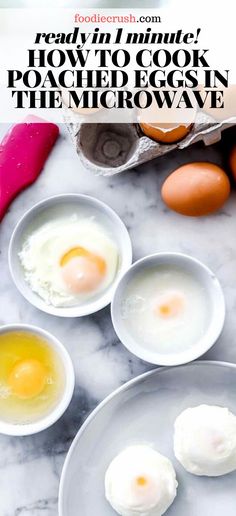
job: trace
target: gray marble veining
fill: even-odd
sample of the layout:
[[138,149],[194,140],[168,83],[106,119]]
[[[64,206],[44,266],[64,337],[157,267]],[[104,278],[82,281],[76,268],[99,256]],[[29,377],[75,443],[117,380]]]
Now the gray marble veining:
[[[177,151],[139,168],[113,177],[95,177],[81,165],[65,128],[61,126],[61,135],[38,181],[18,197],[11,206],[0,227],[0,324],[23,322],[39,325],[56,335],[66,346],[73,360],[76,373],[76,389],[71,405],[59,422],[49,429],[35,436],[20,438],[0,436],[0,516],[56,516],[59,479],[64,459],[73,438],[89,412],[110,392],[131,378],[147,370],[151,367],[130,354],[117,339],[111,324],[109,307],[92,316],[79,319],[60,319],[40,312],[23,299],[12,283],[7,265],[7,250],[12,230],[24,211],[38,201],[50,195],[68,192],[78,192],[93,195],[106,202],[119,214],[129,229],[132,241],[135,259],[152,252],[164,250],[182,251],[194,255],[211,267],[220,279],[226,297],[227,315],[224,330],[216,345],[207,353],[206,358],[236,362],[236,313],[236,247],[235,243],[236,197],[235,191],[222,210],[215,215],[200,219],[185,218],[169,211],[163,204],[160,197],[160,187],[164,179],[172,169],[184,162],[195,160],[212,160],[218,163],[222,162],[221,144],[206,149],[201,143],[184,151]],[[0,137],[6,132],[6,127],[1,126]]]

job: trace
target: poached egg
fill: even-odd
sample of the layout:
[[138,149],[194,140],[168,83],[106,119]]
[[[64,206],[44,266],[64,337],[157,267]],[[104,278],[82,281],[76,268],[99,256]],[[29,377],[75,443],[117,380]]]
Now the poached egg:
[[62,218],[48,221],[27,236],[24,242],[19,255],[24,271],[26,280],[31,288],[35,292],[49,304],[56,306],[72,306],[76,304],[81,304],[87,300],[95,297],[107,288],[113,281],[117,273],[119,262],[118,250],[116,244],[103,226],[91,218],[82,218],[75,214]]
[[174,469],[170,460],[152,448],[146,445],[135,445],[125,449],[117,456],[113,460],[106,471],[105,480],[105,492],[106,498],[116,512],[123,516],[162,516],[166,511],[173,502],[176,495],[177,485],[176,477]]
[[236,416],[230,412],[228,408],[217,406],[201,405],[196,407],[184,410],[177,418],[175,422],[174,445],[174,449],[176,457],[185,469],[190,473],[201,476],[220,476],[231,472],[236,469]]

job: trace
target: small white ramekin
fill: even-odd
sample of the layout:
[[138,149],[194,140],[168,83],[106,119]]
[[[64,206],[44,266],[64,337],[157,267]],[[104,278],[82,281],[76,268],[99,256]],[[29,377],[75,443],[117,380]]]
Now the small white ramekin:
[[13,424],[3,421],[0,415],[0,434],[15,436],[25,436],[37,433],[53,425],[63,414],[66,410],[71,400],[74,391],[75,377],[72,361],[68,352],[59,340],[47,331],[35,326],[27,324],[10,324],[6,325],[0,326],[0,335],[7,332],[18,331],[32,333],[41,337],[52,347],[59,356],[63,364],[65,376],[65,384],[63,393],[57,404],[50,413],[37,421],[27,424]]
[[[218,338],[223,328],[225,317],[225,305],[224,296],[219,281],[211,270],[198,260],[190,256],[181,253],[169,252],[163,252],[151,255],[143,258],[134,263],[122,277],[116,289],[111,306],[111,315],[114,328],[116,333],[120,340],[129,351],[143,360],[153,364],[167,366],[174,366],[190,362],[200,357],[211,348]],[[211,319],[203,337],[188,349],[180,352],[164,354],[149,350],[136,341],[128,330],[122,317],[121,309],[121,305],[125,290],[129,282],[139,272],[159,265],[169,265],[178,266],[195,277],[198,281],[205,288],[211,304]]]
[[[38,203],[26,212],[20,220],[14,230],[10,241],[8,257],[10,270],[12,278],[16,286],[23,296],[33,305],[46,313],[62,317],[78,317],[88,315],[96,312],[108,305],[111,301],[116,286],[119,280],[122,275],[132,263],[132,250],[130,238],[127,230],[124,224],[117,214],[108,206],[102,202],[90,196],[79,194],[61,194],[46,199]],[[61,216],[64,214],[76,212],[82,208],[82,213],[89,217],[96,216],[112,236],[117,246],[119,254],[119,269],[115,278],[110,286],[96,298],[81,304],[65,307],[57,307],[47,304],[37,293],[33,292],[30,286],[25,279],[24,271],[19,258],[19,252],[21,248],[24,237],[30,227],[39,227],[41,223],[49,221],[58,215]]]

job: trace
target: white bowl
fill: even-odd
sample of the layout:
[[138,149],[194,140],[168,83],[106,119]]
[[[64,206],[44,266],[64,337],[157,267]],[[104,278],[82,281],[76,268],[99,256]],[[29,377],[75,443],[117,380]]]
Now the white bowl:
[[[132,250],[130,238],[127,229],[117,214],[108,206],[95,198],[79,194],[63,194],[48,198],[40,202],[25,213],[18,223],[11,237],[9,248],[9,266],[12,278],[16,286],[23,296],[33,305],[39,309],[49,314],[64,317],[75,317],[84,316],[98,311],[106,306],[110,303],[117,283],[123,273],[125,272],[132,262]],[[95,299],[89,300],[82,304],[66,307],[55,307],[46,303],[37,293],[33,292],[30,286],[25,279],[24,271],[19,258],[19,253],[25,235],[42,225],[45,222],[58,216],[76,213],[80,213],[80,210],[83,215],[90,217],[94,215],[109,232],[117,245],[120,257],[120,263],[118,272],[114,281],[110,286]]]
[[[198,358],[210,349],[216,341],[222,330],[225,317],[225,303],[222,290],[218,280],[212,271],[198,260],[182,253],[167,253],[163,252],[147,256],[134,263],[121,279],[116,289],[111,306],[111,313],[113,325],[117,335],[126,348],[135,355],[149,363],[160,365],[171,366],[184,364]],[[206,290],[211,306],[211,319],[203,337],[192,346],[186,350],[174,353],[161,353],[147,349],[135,340],[128,330],[122,317],[121,310],[121,305],[125,289],[132,278],[139,272],[154,266],[160,265],[171,265],[178,266],[187,272],[191,273]]]
[[72,361],[68,352],[59,340],[48,332],[36,326],[25,324],[9,324],[0,327],[0,335],[8,332],[17,331],[29,332],[39,336],[46,340],[47,344],[53,348],[59,356],[64,367],[65,377],[65,382],[64,391],[56,406],[52,410],[49,414],[43,417],[39,420],[28,424],[11,424],[0,419],[0,433],[13,436],[23,436],[35,434],[49,427],[57,421],[63,414],[67,408],[71,400],[73,394],[75,382],[75,376]]

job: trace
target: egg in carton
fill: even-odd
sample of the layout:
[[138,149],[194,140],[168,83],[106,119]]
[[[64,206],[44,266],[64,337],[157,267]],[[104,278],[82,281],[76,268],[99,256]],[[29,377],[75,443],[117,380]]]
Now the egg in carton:
[[168,153],[174,149],[183,149],[199,141],[203,141],[206,146],[216,143],[220,140],[222,131],[230,127],[236,123],[236,118],[232,117],[223,121],[216,121],[211,117],[203,112],[197,112],[194,124],[186,137],[178,142],[169,144],[163,143],[159,143],[146,136],[142,131],[138,123],[90,123],[89,120],[90,115],[86,116],[88,121],[81,121],[77,114],[73,113],[65,107],[64,110],[64,119],[75,146],[78,154],[83,164],[97,175],[110,176],[138,166],[153,159]]

